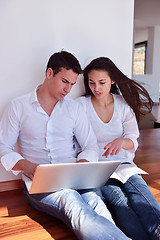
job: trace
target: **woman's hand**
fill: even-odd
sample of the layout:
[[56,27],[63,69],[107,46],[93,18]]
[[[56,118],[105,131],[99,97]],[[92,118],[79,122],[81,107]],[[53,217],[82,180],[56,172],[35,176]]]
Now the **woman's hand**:
[[105,156],[106,158],[110,155],[116,155],[120,152],[123,147],[124,142],[124,138],[118,138],[113,141],[107,144],[104,148],[105,151],[102,156]]
[[106,145],[104,148],[105,151],[102,156],[105,156],[107,158],[110,154],[111,156],[116,155],[120,152],[122,148],[126,150],[130,150],[130,149],[134,148],[134,145],[132,140],[128,138],[116,138],[116,139]]

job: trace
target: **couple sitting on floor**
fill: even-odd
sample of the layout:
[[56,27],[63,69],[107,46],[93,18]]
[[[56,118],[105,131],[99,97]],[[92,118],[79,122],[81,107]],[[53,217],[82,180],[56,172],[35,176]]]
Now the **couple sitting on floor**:
[[[82,73],[80,65],[77,59],[70,53],[63,51],[53,54],[49,59],[46,70],[46,77],[42,85],[38,86],[35,91],[12,100],[7,109],[2,116],[0,124],[0,150],[1,162],[7,171],[11,171],[15,174],[22,172],[32,179],[37,165],[39,164],[90,161],[98,161],[120,160],[121,164],[116,171],[114,178],[110,178],[104,186],[100,189],[79,191],[67,189],[51,193],[33,194],[29,194],[26,188],[24,187],[26,197],[33,207],[60,219],[72,229],[78,239],[87,240],[95,240],[99,239],[104,240],[124,240],[131,239],[136,240],[159,239],[160,233],[160,208],[156,200],[150,192],[148,187],[140,175],[133,161],[135,152],[138,146],[137,139],[139,135],[137,124],[140,116],[141,108],[146,104],[139,96],[143,95],[149,103],[147,106],[150,110],[152,106],[152,101],[144,88],[134,81],[126,77],[115,65],[110,59],[103,57],[95,59],[83,70],[85,90],[86,90],[85,96],[79,98],[75,101],[66,96],[76,82],[78,75]],[[124,180],[126,165],[131,177],[122,183],[122,182],[116,179],[116,175],[119,171],[124,172]],[[19,138],[22,155],[13,151],[18,138]],[[77,141],[80,148],[80,152],[77,157]],[[119,229],[114,223],[112,216],[116,219]],[[132,166],[135,166],[135,171],[131,173]]]

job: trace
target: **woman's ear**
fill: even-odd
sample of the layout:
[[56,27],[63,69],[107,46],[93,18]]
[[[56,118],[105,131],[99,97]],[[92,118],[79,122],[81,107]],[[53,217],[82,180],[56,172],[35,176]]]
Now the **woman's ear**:
[[114,84],[116,82],[112,80],[111,79],[111,84]]

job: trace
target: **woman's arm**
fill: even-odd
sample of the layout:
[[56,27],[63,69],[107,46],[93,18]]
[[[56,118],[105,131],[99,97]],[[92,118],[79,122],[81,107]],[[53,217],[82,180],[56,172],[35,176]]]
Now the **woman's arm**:
[[[110,155],[116,155],[123,149],[129,151],[135,152],[138,146],[137,138],[139,137],[139,131],[136,118],[134,113],[132,109],[125,103],[123,104],[124,108],[122,122],[123,129],[123,133],[121,137],[115,139],[107,144],[104,148],[105,151],[103,155],[104,156],[108,157]],[[120,107],[122,107],[121,105]]]
[[121,150],[122,149],[129,150],[133,148],[134,148],[134,144],[132,140],[128,138],[117,138],[111,142],[108,143],[104,148],[105,151],[102,156],[105,156],[106,158],[110,155],[117,155]]

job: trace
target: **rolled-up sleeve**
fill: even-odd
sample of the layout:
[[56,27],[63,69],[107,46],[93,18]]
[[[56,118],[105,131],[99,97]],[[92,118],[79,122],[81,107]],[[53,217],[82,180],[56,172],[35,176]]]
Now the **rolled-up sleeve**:
[[77,160],[84,159],[85,159],[92,162],[97,161],[98,161],[99,155],[99,149],[97,144],[97,140],[90,123],[88,119],[86,114],[82,108],[80,104],[79,103],[79,107],[78,107],[76,116],[77,116],[75,124],[74,133],[76,138],[78,142],[81,147],[82,151],[78,156]]
[[[19,134],[19,122],[18,117],[16,111],[16,107],[13,102],[11,102],[4,113],[1,119],[0,124],[0,152],[1,162],[4,167],[7,171],[10,171],[19,160],[23,158],[20,153],[14,152],[14,148],[18,138]],[[11,171],[16,175],[21,171]]]
[[132,140],[133,144],[134,144],[134,148],[128,151],[135,152],[138,147],[138,143],[137,139],[139,136],[139,131],[137,121],[134,113],[132,109],[128,106],[126,106],[125,109],[124,117],[123,122],[123,130],[124,128],[123,137],[126,138],[130,138],[128,139]]

